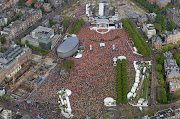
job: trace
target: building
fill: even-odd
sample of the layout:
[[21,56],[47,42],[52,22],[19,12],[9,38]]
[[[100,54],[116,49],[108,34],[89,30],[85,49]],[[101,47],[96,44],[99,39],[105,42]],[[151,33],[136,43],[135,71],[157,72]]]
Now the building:
[[21,38],[21,43],[25,44],[27,39],[28,43],[36,47],[40,46],[42,49],[46,49],[47,50],[51,49],[51,40],[54,36],[54,30],[52,28],[42,27],[44,26],[40,26],[38,27],[30,33],[30,35],[25,36],[22,40]]
[[166,14],[168,19],[174,20],[177,25],[180,26],[180,8],[178,7],[174,8],[169,8],[166,10]]
[[148,21],[148,19],[147,14],[144,14],[140,15],[137,19],[140,24],[141,28],[142,27],[144,23]]
[[30,6],[31,5],[33,1],[32,0],[28,0],[25,4],[28,6]]
[[148,15],[148,19],[150,23],[154,23],[155,19],[157,15],[155,13],[151,13]]
[[157,3],[156,2],[156,0],[146,0],[151,4]]
[[150,117],[150,119],[178,119],[176,118],[175,118],[175,114],[173,110],[170,108],[168,109],[167,109],[156,112],[155,116]]
[[180,40],[180,32],[178,30],[174,30],[169,32],[164,32],[161,34],[160,35],[162,39],[164,39],[163,45],[164,44],[165,45],[169,45],[171,43],[175,44],[176,43]]
[[12,119],[12,111],[10,110],[4,109],[1,114],[1,117],[4,119]]
[[9,0],[11,6],[13,6],[20,0]]
[[35,8],[40,9],[43,5],[43,3],[41,2],[36,2],[34,5]]
[[30,27],[40,19],[42,18],[42,12],[43,11],[39,10],[28,9],[28,10],[25,15],[24,15],[19,19],[15,21],[10,23],[6,28],[5,26],[2,32],[1,30],[1,35],[5,37],[7,41],[8,40],[12,40],[13,39],[24,31],[28,28]]
[[161,9],[166,6],[168,5],[169,2],[170,4],[171,0],[157,0],[156,3],[159,7]]
[[161,37],[160,37],[156,35],[152,37],[152,47],[153,47],[157,49],[162,48],[162,41]]
[[8,19],[7,15],[2,13],[1,15],[0,13],[0,26],[4,26],[6,23],[7,25]]
[[143,24],[143,29],[142,29],[144,33],[145,31],[146,36],[147,34],[147,36],[149,40],[152,36],[156,35],[156,31],[154,25],[155,24],[145,24],[147,23]]
[[157,35],[153,37],[152,38],[152,47],[157,48],[155,49],[162,48],[162,46],[165,46],[170,44],[171,43],[175,44],[176,43],[180,40],[180,32],[178,30],[174,30],[169,32],[165,32],[161,33],[158,37]]
[[179,1],[177,0],[171,0],[171,2],[173,5],[177,3]]
[[45,11],[47,12],[51,11],[51,5],[48,3],[44,3],[43,6]]
[[109,4],[108,0],[101,0],[98,4],[98,10],[94,10],[96,9],[96,5],[86,4],[86,14],[88,17],[88,18],[93,30],[104,29],[109,29],[107,30],[118,28],[119,26],[118,12],[115,11],[117,11],[115,7],[114,6],[110,6],[110,2]]
[[176,79],[172,79],[169,83],[170,93],[176,92],[176,91],[180,89],[180,80]]
[[[13,45],[5,52],[4,53],[0,53],[0,75],[1,79],[0,77],[0,82],[5,78],[11,78],[13,74],[18,72],[22,67],[21,65],[31,60],[32,52],[30,48],[26,47],[22,48],[19,46],[15,44],[11,44]],[[17,63],[17,57],[18,59],[18,63],[17,67],[15,67],[16,61]]]
[[157,4],[158,5],[160,9],[166,6],[167,4],[168,6],[168,2],[169,3],[173,0],[146,0],[151,4]]
[[60,45],[57,49],[57,53],[58,57],[62,58],[66,58],[74,55],[77,51],[79,47],[79,40],[76,35],[72,34],[74,35],[72,35],[69,37],[67,37],[65,38],[63,43],[61,44]]
[[171,52],[166,52],[165,51],[164,56],[166,56],[166,59],[164,61],[164,69],[167,73],[166,74],[166,81],[170,82],[171,81],[176,77],[180,77],[179,67],[178,66],[175,59],[174,60]]
[[9,7],[10,7],[10,3],[8,2],[3,2],[5,3],[0,3],[0,12],[5,9]]

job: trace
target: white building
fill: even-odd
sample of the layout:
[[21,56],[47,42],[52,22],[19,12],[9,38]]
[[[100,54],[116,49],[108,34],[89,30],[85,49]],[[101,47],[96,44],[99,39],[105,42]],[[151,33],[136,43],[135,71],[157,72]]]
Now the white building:
[[12,111],[10,110],[3,110],[1,115],[3,118],[4,119],[12,119]]
[[156,31],[154,25],[155,24],[145,24],[147,23],[143,24],[143,29],[142,27],[143,32],[145,32],[146,36],[147,34],[147,36],[149,40],[152,36],[156,35]]

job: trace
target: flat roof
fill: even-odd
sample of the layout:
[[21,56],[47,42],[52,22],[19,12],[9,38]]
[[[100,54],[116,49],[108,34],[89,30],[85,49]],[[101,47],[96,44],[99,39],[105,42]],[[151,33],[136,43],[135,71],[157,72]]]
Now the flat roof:
[[76,37],[71,37],[69,38],[68,38],[59,46],[57,50],[58,52],[62,52],[65,53],[70,51],[74,48],[76,47],[79,42],[79,39]]
[[97,18],[96,23],[109,23],[109,20],[107,19],[98,19]]

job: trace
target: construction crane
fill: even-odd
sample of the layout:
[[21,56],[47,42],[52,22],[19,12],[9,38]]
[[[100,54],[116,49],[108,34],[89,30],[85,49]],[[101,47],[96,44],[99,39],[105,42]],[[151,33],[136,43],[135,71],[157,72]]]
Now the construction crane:
[[16,71],[18,64],[18,57],[16,57],[16,60],[15,69],[13,73],[13,85],[11,87],[11,91],[15,86],[15,77]]

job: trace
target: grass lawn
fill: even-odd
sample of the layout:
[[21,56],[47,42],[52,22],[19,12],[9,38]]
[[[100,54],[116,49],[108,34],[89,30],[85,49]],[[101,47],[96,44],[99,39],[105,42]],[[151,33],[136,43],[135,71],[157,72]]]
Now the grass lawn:
[[143,93],[142,98],[146,99],[147,101],[149,97],[148,95],[150,92],[150,88],[149,88],[151,81],[150,82],[151,76],[151,74],[149,77],[144,79],[143,85],[144,85],[143,89]]

